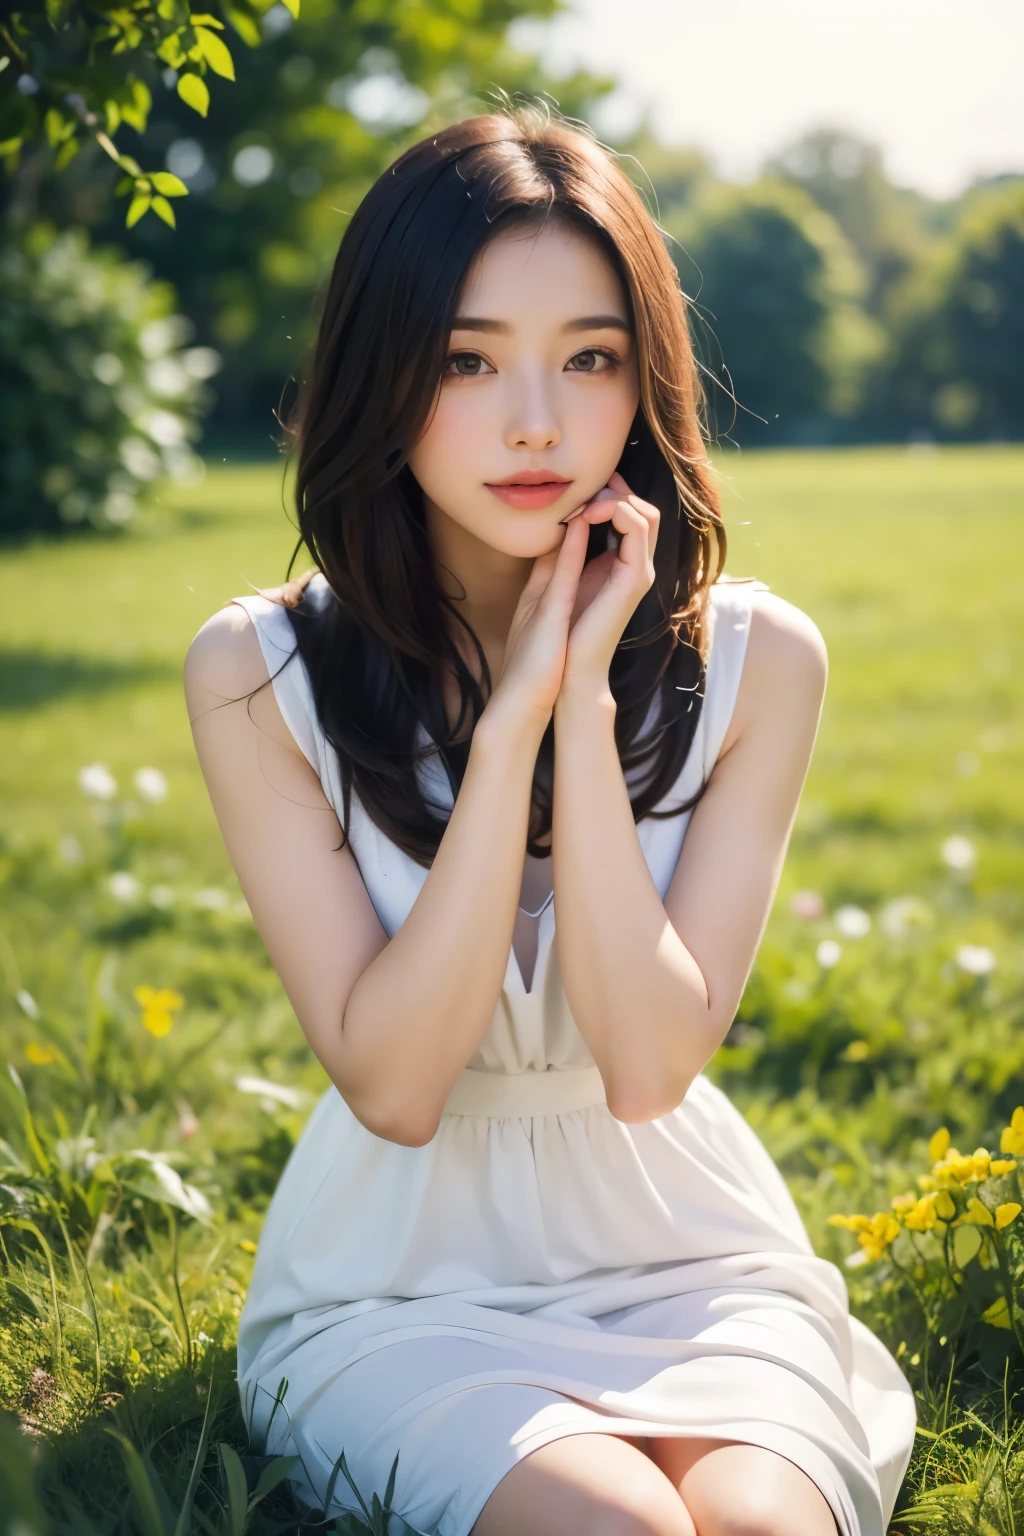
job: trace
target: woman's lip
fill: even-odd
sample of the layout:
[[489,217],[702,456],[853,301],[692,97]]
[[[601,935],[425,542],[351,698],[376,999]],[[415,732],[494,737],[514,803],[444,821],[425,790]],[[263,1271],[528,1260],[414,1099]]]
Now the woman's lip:
[[507,505],[522,509],[535,509],[547,506],[559,499],[572,485],[573,481],[547,481],[536,485],[518,484],[508,484],[502,485],[488,484],[487,488]]

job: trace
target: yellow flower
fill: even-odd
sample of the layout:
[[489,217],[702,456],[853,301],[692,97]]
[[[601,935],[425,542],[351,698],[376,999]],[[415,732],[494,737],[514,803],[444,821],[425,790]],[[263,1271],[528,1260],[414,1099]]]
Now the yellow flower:
[[982,1315],[982,1321],[998,1328],[1011,1329],[1011,1322],[1006,1297],[1002,1296],[995,1301]]
[[892,1207],[897,1213],[904,1212],[915,1206],[918,1202],[918,1197],[912,1192],[910,1192],[892,1197],[891,1203]]
[[1015,1156],[1024,1156],[1024,1106],[1019,1106],[1014,1110],[1011,1120],[1010,1126],[1003,1131],[1000,1142],[1000,1151]]
[[900,1233],[900,1225],[889,1212],[880,1212],[871,1218],[865,1229],[859,1231],[858,1240],[869,1260],[881,1258],[888,1247]]
[[918,1199],[911,1209],[905,1211],[903,1215],[903,1224],[912,1231],[930,1231],[935,1227],[937,1219],[936,1205],[939,1197],[935,1192]]
[[862,1215],[844,1215],[836,1214],[828,1217],[828,1224],[846,1229],[851,1231],[860,1232],[867,1229],[870,1225],[869,1217]]
[[950,1145],[951,1137],[948,1128],[942,1127],[934,1133],[929,1142],[928,1147],[929,1159],[933,1164],[939,1162],[945,1155]]
[[990,1165],[990,1176],[999,1176],[1013,1171],[1017,1165],[1015,1159],[1011,1159],[993,1160]]
[[169,1033],[173,1024],[172,1013],[184,1006],[184,1000],[180,994],[168,989],[157,990],[147,985],[134,988],[133,996],[142,1009],[142,1023],[144,1028],[155,1037],[163,1037]]
[[958,1187],[978,1180],[979,1168],[983,1166],[987,1169],[988,1154],[982,1148],[973,1156],[962,1155],[955,1147],[950,1147],[943,1159],[935,1164],[931,1173],[942,1188]]
[[935,1205],[937,1214],[943,1221],[950,1221],[956,1214],[956,1206],[948,1192],[943,1190],[937,1193]]
[[238,1245],[245,1253],[254,1254],[258,1251],[256,1243],[249,1239],[241,1239]]
[[1008,1202],[997,1206],[995,1213],[995,1226],[1000,1230],[1012,1223],[1021,1212],[1022,1208],[1020,1204],[1015,1202]]
[[842,1058],[851,1062],[859,1062],[867,1060],[871,1054],[871,1048],[869,1043],[862,1039],[855,1039],[848,1044],[842,1053]]
[[994,1226],[994,1219],[992,1213],[978,1198],[973,1197],[968,1200],[967,1209],[964,1215],[960,1217],[954,1225],[966,1224],[980,1226]]
[[979,1182],[983,1181],[989,1177],[990,1173],[991,1155],[985,1148],[977,1148],[974,1153],[971,1160],[974,1166],[974,1179]]
[[25,1054],[29,1062],[35,1065],[46,1065],[51,1064],[59,1058],[60,1053],[57,1047],[48,1042],[30,1041],[25,1048]]

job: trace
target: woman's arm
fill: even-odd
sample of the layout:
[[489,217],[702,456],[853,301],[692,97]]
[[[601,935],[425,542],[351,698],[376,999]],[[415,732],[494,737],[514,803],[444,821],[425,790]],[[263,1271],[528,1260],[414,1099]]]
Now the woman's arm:
[[585,677],[565,682],[555,706],[556,742],[552,849],[559,963],[572,1014],[602,1073],[612,1114],[625,1121],[648,1121],[675,1107],[720,1044],[734,1017],[776,890],[817,727],[826,679],[826,654],[820,634],[806,615],[769,593],[756,592],[743,674],[730,728],[707,789],[692,815],[680,859],[663,904],[645,863],[613,737],[615,707],[609,690]]
[[339,849],[342,831],[316,774],[302,755],[283,721],[271,686],[244,698],[269,678],[252,621],[238,604],[230,604],[210,618],[193,640],[185,665],[186,697],[195,743],[218,823],[253,917],[311,1048],[357,1117],[379,1137],[413,1146],[431,1139],[452,1086],[492,1020],[507,966],[526,845],[532,777],[546,717],[505,709],[486,710],[474,733],[465,777],[432,867],[407,919],[389,942],[373,907],[350,848]]

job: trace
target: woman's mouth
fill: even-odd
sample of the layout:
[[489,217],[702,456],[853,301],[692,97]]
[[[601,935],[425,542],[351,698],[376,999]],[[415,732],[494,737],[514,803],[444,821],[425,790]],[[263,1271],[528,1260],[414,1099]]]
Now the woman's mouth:
[[497,497],[510,506],[526,510],[543,508],[555,502],[569,490],[573,483],[571,480],[545,480],[534,483],[515,482],[499,484],[488,483],[487,488]]

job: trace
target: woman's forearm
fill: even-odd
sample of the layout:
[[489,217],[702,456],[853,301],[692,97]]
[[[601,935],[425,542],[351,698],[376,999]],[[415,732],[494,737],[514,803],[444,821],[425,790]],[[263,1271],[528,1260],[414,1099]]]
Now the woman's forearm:
[[431,1138],[453,1083],[479,1044],[494,1014],[506,971],[522,877],[532,783],[542,730],[537,717],[529,725],[486,710],[474,732],[465,777],[431,868],[405,922],[357,980],[347,1004],[332,1078],[362,1122],[385,1138],[417,1145]]
[[559,966],[572,1015],[602,1074],[611,1111],[623,1120],[648,1120],[676,1106],[715,1048],[710,1033],[707,990],[701,971],[667,917],[640,845],[614,737],[615,703],[608,688],[589,684],[561,693],[554,711],[556,737],[552,851]]

